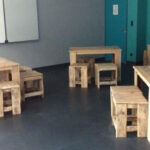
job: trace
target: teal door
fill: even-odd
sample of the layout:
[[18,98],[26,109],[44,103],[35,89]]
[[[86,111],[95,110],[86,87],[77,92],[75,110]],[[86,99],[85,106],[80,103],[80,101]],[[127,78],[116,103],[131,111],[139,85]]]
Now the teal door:
[[122,62],[124,62],[125,64],[127,57],[127,0],[105,0],[105,45],[108,46],[116,45],[119,46],[122,50]]

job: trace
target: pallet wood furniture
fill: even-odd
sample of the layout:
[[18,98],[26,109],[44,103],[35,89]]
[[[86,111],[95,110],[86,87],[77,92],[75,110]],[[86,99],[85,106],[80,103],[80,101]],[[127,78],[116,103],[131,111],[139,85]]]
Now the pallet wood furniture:
[[92,78],[96,77],[95,76],[95,59],[90,57],[83,57],[85,58],[80,58],[76,61],[79,63],[89,63],[89,74],[91,77]]
[[[134,71],[134,85],[137,86],[138,84],[138,76],[141,80],[142,79],[143,82],[148,86],[149,90],[148,97],[148,101],[150,101],[150,66],[135,66],[133,67]],[[148,119],[148,129],[147,136],[149,143],[150,141],[150,102],[149,104]]]
[[117,65],[118,69],[118,80],[121,80],[121,49],[119,47],[115,46],[109,46],[111,47],[105,46],[102,46],[98,47],[72,47],[69,49],[70,59],[70,64],[73,64],[77,63],[77,56],[80,55],[96,55],[94,54],[99,55],[112,54],[113,56],[113,63],[115,63]]
[[[26,98],[36,96],[42,96],[43,99],[44,95],[44,91],[43,78],[43,74],[36,71],[28,70],[30,71],[22,72],[21,73],[21,86],[22,100],[24,101]],[[36,80],[37,83],[38,83],[38,87],[36,83],[36,85],[35,87],[33,83],[32,89],[31,87],[29,90],[28,86],[26,86],[28,82],[31,82],[31,80],[34,84]]]
[[148,49],[144,51],[143,58],[143,65],[150,65],[150,45],[148,45]]
[[88,82],[90,79],[89,75],[88,77],[88,72],[89,64],[87,63],[76,63],[78,64],[73,64],[69,66],[69,87],[76,87],[76,85],[81,85],[82,88],[87,88],[88,86]]
[[[116,130],[116,137],[126,137],[127,133],[128,132],[132,132],[137,131],[137,136],[140,137],[146,137],[147,135],[147,123],[148,103],[147,101],[140,90],[137,86],[115,86],[117,87],[112,87],[110,88],[111,102],[111,115],[113,122],[113,124]],[[133,109],[137,110],[137,115],[135,116],[132,114],[128,114],[128,109]],[[130,121],[134,121],[134,124],[128,125],[127,122]]]
[[20,71],[19,63],[17,63],[13,61],[9,60],[5,58],[0,57],[0,67],[1,77],[0,81],[7,81],[9,78],[9,72],[11,75],[11,80],[17,82],[20,86],[20,73],[19,69]]
[[[100,64],[95,64],[95,83],[99,89],[101,85],[117,85],[118,78],[118,74],[117,65],[116,65],[112,63],[98,63]],[[101,77],[101,72],[102,72],[104,71],[111,71],[111,77]]]
[[[13,115],[16,115],[21,114],[21,100],[20,89],[20,85],[17,83],[13,81],[6,81],[4,82],[0,82],[0,117],[3,117],[4,116],[4,112],[12,111]],[[9,101],[9,104],[5,103],[4,96],[3,97],[4,92],[10,92],[11,94],[11,99],[7,101]]]

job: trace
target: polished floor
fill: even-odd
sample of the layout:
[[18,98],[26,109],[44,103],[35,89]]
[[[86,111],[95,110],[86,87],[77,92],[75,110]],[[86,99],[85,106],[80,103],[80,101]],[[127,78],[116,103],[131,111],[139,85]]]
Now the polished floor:
[[[43,101],[38,97],[27,100],[23,105],[22,115],[18,116],[11,116],[11,114],[6,114],[5,118],[0,119],[0,150],[150,150],[150,144],[148,143],[146,138],[137,138],[136,134],[132,134],[128,135],[128,138],[116,139],[115,136],[115,131],[111,121],[110,113],[110,109],[109,86],[105,86],[98,90],[95,85],[91,85],[88,89],[82,89],[78,87],[71,90],[68,86],[68,66],[59,66],[51,68],[47,68],[40,70],[44,73],[45,91],[45,97]],[[133,84],[133,72],[132,67],[127,65],[122,65],[122,82],[119,84]]]

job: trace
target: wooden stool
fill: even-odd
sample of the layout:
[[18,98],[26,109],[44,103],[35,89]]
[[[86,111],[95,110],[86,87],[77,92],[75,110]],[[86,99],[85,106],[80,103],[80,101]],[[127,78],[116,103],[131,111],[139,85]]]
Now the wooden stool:
[[93,58],[80,58],[76,61],[79,63],[89,63],[89,77],[90,75],[92,79],[93,78],[95,77],[95,59]]
[[[5,82],[1,82],[0,85],[0,117],[3,117],[4,116],[4,112],[12,111],[13,115],[21,114],[21,102],[20,87],[18,84],[12,81],[9,81]],[[5,93],[3,92],[10,92],[11,94],[11,99],[9,103],[9,105],[5,103],[3,94]]]
[[[25,100],[25,98],[36,96],[40,96],[41,95],[43,99],[44,97],[44,91],[43,78],[43,74],[36,71],[28,70],[30,71],[22,72],[21,73],[21,86],[22,96],[22,100]],[[37,85],[32,85],[32,86],[33,87],[29,88],[25,85],[29,82],[32,82],[30,81],[35,81],[38,83],[38,87]],[[36,83],[34,82],[33,82],[33,84]]]
[[31,71],[33,69],[31,67],[25,66],[20,66],[20,72],[22,72]]
[[77,85],[81,85],[82,88],[87,88],[88,86],[88,82],[90,79],[90,77],[88,75],[88,70],[89,64],[87,63],[76,63],[78,64],[74,64],[69,66],[69,86],[71,87],[75,87]]
[[[112,63],[102,63],[100,64],[95,64],[95,83],[99,89],[100,87],[100,85],[117,85],[117,80],[118,76],[117,65],[116,65]],[[112,75],[111,77],[107,77],[103,78],[105,77],[100,77],[100,72],[101,72],[103,71],[112,71]]]
[[[127,133],[128,132],[132,132],[137,131],[137,136],[140,137],[146,137],[147,135],[147,127],[148,121],[147,123],[148,111],[148,103],[147,101],[138,87],[134,86],[116,86],[110,88],[111,102],[111,115],[113,122],[113,124],[116,130],[116,137],[126,137]],[[130,125],[126,123],[130,121],[132,122],[134,122]],[[128,114],[128,110],[132,110],[132,113]]]

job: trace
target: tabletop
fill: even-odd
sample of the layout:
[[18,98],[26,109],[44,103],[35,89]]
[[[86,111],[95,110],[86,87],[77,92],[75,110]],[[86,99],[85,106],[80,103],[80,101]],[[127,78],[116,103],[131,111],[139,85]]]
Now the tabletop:
[[97,47],[72,47],[68,50],[71,52],[75,52],[73,51],[77,52],[81,52],[84,51],[82,52],[89,51],[111,51],[109,52],[113,51],[112,52],[119,50],[122,50],[117,46],[101,46]]
[[3,68],[13,66],[19,65],[19,63],[9,60],[6,58],[4,58],[0,57],[0,68]]
[[136,72],[142,79],[147,85],[149,88],[150,86],[150,66],[135,66],[133,67]]

